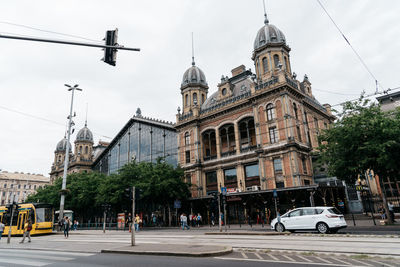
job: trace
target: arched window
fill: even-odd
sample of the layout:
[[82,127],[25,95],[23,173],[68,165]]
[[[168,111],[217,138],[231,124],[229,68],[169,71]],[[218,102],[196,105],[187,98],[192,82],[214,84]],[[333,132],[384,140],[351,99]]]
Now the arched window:
[[295,118],[298,119],[298,112],[296,103],[293,103],[293,107]]
[[186,132],[185,135],[185,145],[189,145],[190,143],[190,137],[189,132]]
[[189,103],[188,96],[189,95],[185,95],[185,104],[187,107]]
[[80,146],[79,148],[79,152],[81,155],[82,151],[82,146]]
[[88,146],[86,146],[85,149],[85,154],[88,154]]
[[272,104],[268,104],[266,107],[267,116],[267,120],[270,121],[274,119],[275,119],[275,110]]
[[262,60],[263,71],[265,74],[268,70],[268,62],[266,57],[265,56]]
[[279,56],[275,54],[273,57],[274,59],[274,64],[275,68],[278,68],[279,62]]
[[202,94],[202,103],[206,102],[205,101],[205,96],[206,95]]
[[193,93],[193,104],[196,105],[197,105],[197,93]]

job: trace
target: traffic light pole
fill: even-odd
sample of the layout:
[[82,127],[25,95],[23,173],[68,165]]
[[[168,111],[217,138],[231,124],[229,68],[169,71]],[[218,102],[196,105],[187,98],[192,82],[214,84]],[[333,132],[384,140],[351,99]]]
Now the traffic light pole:
[[7,239],[7,243],[10,243],[11,235],[12,226],[12,222],[14,214],[14,202],[11,206],[11,215],[9,227],[8,237]]
[[21,40],[29,41],[42,42],[53,43],[70,45],[83,46],[92,47],[105,48],[109,48],[121,50],[138,51],[140,51],[140,48],[131,48],[118,45],[114,46],[107,45],[103,45],[87,43],[75,42],[58,40],[39,38],[25,37],[15,36],[0,34],[0,38],[3,38]]
[[[132,189],[132,215],[131,232],[131,246],[135,246],[135,218],[136,220],[135,211],[135,186],[133,186]],[[138,226],[139,228],[139,225]]]
[[225,232],[227,232],[227,221],[226,206],[226,199],[224,202],[224,220]]
[[220,201],[221,203],[220,199],[220,195],[218,192],[218,206],[219,222],[219,231],[222,232],[222,223],[221,214],[221,210]]

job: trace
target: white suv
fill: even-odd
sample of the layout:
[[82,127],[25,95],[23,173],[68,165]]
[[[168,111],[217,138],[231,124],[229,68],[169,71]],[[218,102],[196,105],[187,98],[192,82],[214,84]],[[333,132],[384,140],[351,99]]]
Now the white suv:
[[334,207],[305,207],[301,208],[298,208],[290,211],[281,216],[278,222],[278,218],[273,219],[271,223],[271,229],[281,232],[287,230],[293,232],[296,230],[316,230],[320,233],[336,233],[339,229],[347,227],[347,224],[345,220],[343,215]]

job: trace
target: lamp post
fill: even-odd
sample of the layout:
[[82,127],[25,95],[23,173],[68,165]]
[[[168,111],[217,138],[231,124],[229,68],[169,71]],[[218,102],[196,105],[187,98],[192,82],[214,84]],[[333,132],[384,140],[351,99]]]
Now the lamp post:
[[61,221],[63,217],[64,213],[65,194],[66,192],[66,182],[68,167],[69,161],[70,139],[71,131],[71,127],[75,124],[72,120],[73,101],[74,95],[75,90],[82,91],[82,89],[78,88],[78,84],[71,86],[67,84],[64,86],[68,87],[68,91],[72,91],[71,104],[70,109],[70,113],[68,117],[69,121],[68,126],[67,137],[66,152],[64,163],[63,178],[62,182],[61,197],[60,202],[59,217],[59,221]]

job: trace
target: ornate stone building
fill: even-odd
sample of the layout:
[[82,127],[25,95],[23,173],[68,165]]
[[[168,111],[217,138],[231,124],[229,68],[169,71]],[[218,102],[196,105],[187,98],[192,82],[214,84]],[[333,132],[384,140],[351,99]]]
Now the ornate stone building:
[[37,189],[42,187],[50,183],[50,178],[46,177],[41,174],[35,174],[19,172],[13,172],[2,171],[0,174],[0,201],[1,205],[11,204],[13,200],[18,203],[22,202],[31,194],[35,193]]
[[[100,141],[97,147],[93,147],[93,135],[87,126],[87,122],[85,125],[77,134],[74,144],[74,153],[72,153],[72,147],[70,143],[70,147],[68,173],[85,172],[89,172],[92,170],[91,167],[94,160],[94,154],[99,155],[102,149],[103,151],[108,144]],[[55,178],[62,177],[64,169],[64,163],[66,152],[67,141],[66,136],[58,143],[56,147],[53,165],[52,164],[50,175],[51,182],[53,182]]]
[[242,65],[233,69],[231,77],[222,76],[215,92],[208,96],[209,87],[203,71],[192,62],[192,66],[184,73],[181,85],[182,105],[182,114],[179,108],[176,118],[176,128],[178,132],[178,162],[185,169],[186,180],[192,184],[192,198],[201,198],[218,191],[223,187],[227,187],[228,194],[235,195],[269,192],[274,189],[283,190],[290,188],[306,187],[313,184],[313,171],[311,153],[318,145],[317,135],[321,129],[325,129],[334,119],[329,104],[321,105],[313,96],[311,83],[306,74],[301,82],[292,70],[290,59],[290,48],[283,32],[269,22],[265,15],[265,23],[256,34],[252,56],[255,68],[255,74]]

